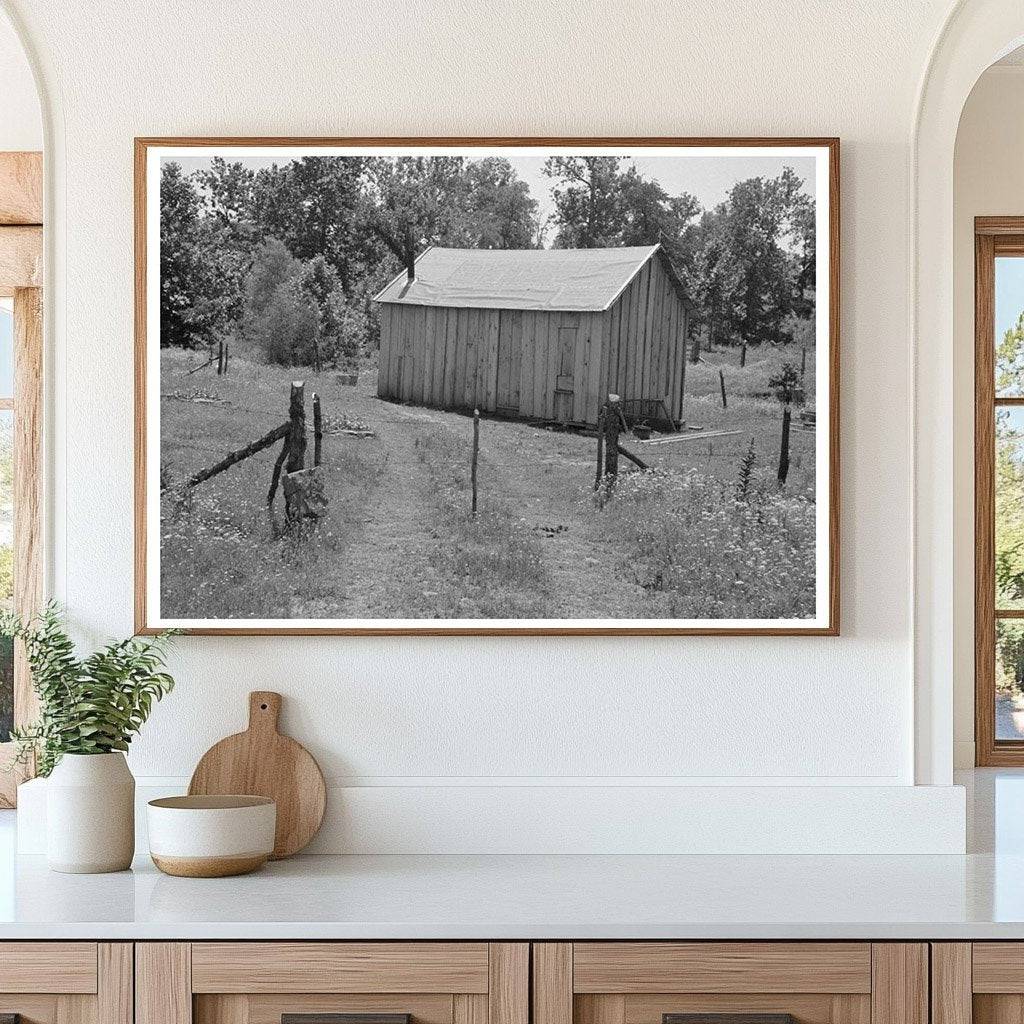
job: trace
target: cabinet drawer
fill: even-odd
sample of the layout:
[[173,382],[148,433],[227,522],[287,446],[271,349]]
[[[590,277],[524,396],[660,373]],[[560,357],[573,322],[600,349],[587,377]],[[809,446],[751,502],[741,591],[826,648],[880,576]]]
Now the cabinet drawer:
[[661,992],[706,993],[871,993],[871,948],[869,943],[577,943],[574,947],[574,993],[657,993]]
[[96,943],[82,942],[0,942],[0,993],[50,993],[93,994],[97,992],[98,970],[98,951]]
[[126,943],[54,942],[0,942],[0,1016],[17,1016],[23,1024],[132,1024],[133,976],[133,947]]
[[[923,943],[804,942],[589,942],[585,943],[538,943],[533,946],[533,992],[534,1024],[712,1024],[702,1019],[714,1014],[719,1024],[928,1024],[928,949]],[[672,1015],[682,1015],[683,1021],[671,1021]]]
[[408,1015],[409,1024],[529,1024],[529,946],[525,943],[443,942],[204,942],[200,943],[141,943],[136,946],[137,1024],[281,1024],[285,1016],[309,1017],[309,1024],[326,1015],[364,1015],[360,1024],[376,1024],[368,1015]]
[[192,945],[192,987],[194,993],[487,993],[488,987],[489,952],[487,943],[197,943]]

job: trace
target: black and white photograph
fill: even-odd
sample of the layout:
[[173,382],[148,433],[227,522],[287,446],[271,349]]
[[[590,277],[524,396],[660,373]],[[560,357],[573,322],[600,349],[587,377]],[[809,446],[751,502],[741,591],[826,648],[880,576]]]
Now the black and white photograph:
[[834,140],[691,140],[278,142],[138,139],[137,221],[138,382],[137,607],[142,631],[178,627],[198,632],[836,633],[838,145]]

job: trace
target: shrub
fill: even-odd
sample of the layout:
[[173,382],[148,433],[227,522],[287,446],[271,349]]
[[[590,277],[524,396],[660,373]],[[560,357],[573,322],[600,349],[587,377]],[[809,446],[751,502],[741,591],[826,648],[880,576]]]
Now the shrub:
[[613,499],[603,511],[607,528],[626,541],[630,552],[627,563],[650,596],[653,616],[679,618],[806,618],[815,614],[815,505],[808,499],[765,490],[749,490],[747,498],[738,497],[735,486],[696,472],[655,471],[620,476]]

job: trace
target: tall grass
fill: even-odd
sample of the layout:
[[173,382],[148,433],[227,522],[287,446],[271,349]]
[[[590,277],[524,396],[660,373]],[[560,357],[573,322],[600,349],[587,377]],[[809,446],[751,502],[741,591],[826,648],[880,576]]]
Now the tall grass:
[[637,583],[647,591],[650,617],[693,618],[808,618],[815,612],[815,506],[810,500],[761,487],[750,490],[746,498],[738,496],[736,485],[693,471],[660,470],[620,476],[613,496],[601,513],[607,530],[627,543],[628,553],[623,570],[634,573]]
[[438,573],[437,590],[423,595],[423,606],[410,613],[449,618],[519,618],[542,617],[547,613],[549,575],[544,563],[540,539],[504,501],[490,493],[483,494],[478,515],[472,516],[469,484],[470,442],[441,427],[435,425],[424,429],[416,441],[417,456],[431,473],[434,529],[439,542],[430,559]]

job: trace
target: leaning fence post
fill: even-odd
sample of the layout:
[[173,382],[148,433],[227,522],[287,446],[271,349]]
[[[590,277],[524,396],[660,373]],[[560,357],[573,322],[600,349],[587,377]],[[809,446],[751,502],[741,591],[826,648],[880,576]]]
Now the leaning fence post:
[[724,371],[720,369],[719,374],[722,405],[723,409],[727,408],[727,403],[726,388],[724,376]]
[[783,418],[780,457],[778,471],[778,482],[780,487],[784,486],[788,474],[789,462],[789,450],[791,415],[791,405],[785,404],[783,412]]
[[478,408],[475,407],[473,417],[474,421],[473,434],[473,443],[471,465],[472,511],[472,515],[476,517],[477,511],[477,503],[478,491],[477,487],[480,422],[480,413]]
[[322,426],[322,420],[321,401],[318,394],[314,392],[313,399],[314,441],[314,466],[321,466],[322,444],[323,433]]

